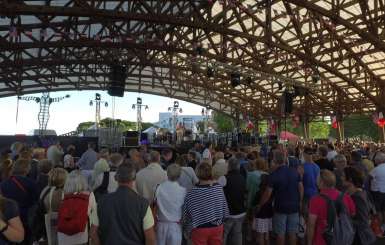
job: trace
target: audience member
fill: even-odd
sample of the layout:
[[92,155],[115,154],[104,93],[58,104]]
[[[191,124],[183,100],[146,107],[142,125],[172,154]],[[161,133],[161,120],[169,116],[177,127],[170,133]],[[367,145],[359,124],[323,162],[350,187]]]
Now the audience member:
[[18,205],[20,213],[20,218],[23,224],[24,229],[25,233],[25,240],[20,244],[31,244],[32,240],[31,233],[31,228],[29,222],[29,212],[36,203],[38,199],[38,192],[37,187],[34,181],[26,177],[30,170],[30,163],[28,160],[20,159],[15,162],[13,166],[10,178],[4,181],[0,185],[0,190],[3,196],[10,199],[14,200]]
[[356,214],[353,218],[353,223],[355,230],[355,235],[353,245],[362,245],[371,244],[375,242],[376,238],[371,228],[369,223],[370,219],[370,204],[366,193],[363,189],[365,177],[361,170],[353,167],[346,167],[344,170],[343,181],[347,191],[351,197],[355,205],[356,209]]
[[193,168],[189,166],[186,166],[187,161],[182,158],[182,157],[178,157],[176,160],[176,164],[178,164],[181,168],[181,173],[178,179],[178,182],[180,186],[184,187],[187,191],[191,190],[193,186],[199,182],[199,181]]
[[3,245],[14,243],[20,243],[24,240],[25,234],[22,222],[21,221],[18,206],[15,202],[0,195],[0,211],[1,215],[0,220],[0,244],[5,244]]
[[162,183],[167,180],[167,174],[162,168],[160,164],[160,155],[158,151],[153,151],[150,153],[151,163],[147,167],[139,171],[136,176],[136,187],[138,194],[147,199],[151,206],[154,198],[154,194],[156,186]]
[[373,197],[376,210],[380,215],[381,220],[384,225],[385,223],[385,153],[381,152],[378,152],[375,157],[374,161],[376,166],[370,173],[371,183],[370,189]]
[[228,207],[222,186],[212,181],[212,168],[210,164],[205,162],[197,165],[197,175],[199,179],[199,183],[188,192],[183,207],[183,223],[187,233],[190,235],[193,245],[201,245],[205,244],[218,245],[222,245],[223,241],[223,224],[229,213]]
[[325,169],[320,171],[320,177],[318,183],[321,195],[313,196],[309,204],[309,214],[307,224],[307,244],[318,245],[326,245],[325,241],[323,237],[323,233],[327,227],[327,223],[328,205],[326,201],[322,195],[326,196],[330,199],[334,201],[338,199],[342,195],[343,195],[342,199],[343,203],[346,207],[348,212],[351,216],[354,216],[356,212],[354,203],[350,196],[339,191],[335,188],[336,180],[335,175],[330,171]]
[[64,168],[69,172],[77,168],[76,167],[74,157],[76,153],[76,149],[74,145],[69,145],[66,150],[66,153],[63,160],[64,164]]
[[82,170],[86,170],[90,171],[93,170],[95,164],[98,159],[98,155],[96,151],[95,152],[96,146],[97,145],[93,142],[89,142],[87,151],[84,152],[77,163],[77,166]]
[[329,152],[327,146],[323,145],[321,145],[318,149],[318,151],[319,159],[314,162],[319,166],[319,167],[322,171],[322,169],[326,169],[330,171],[334,171],[334,166],[333,162],[329,161],[327,157]]
[[38,174],[36,185],[39,196],[41,192],[48,184],[49,175],[48,174],[51,170],[53,166],[52,162],[50,160],[46,159],[42,160],[38,163],[39,176]]
[[285,156],[281,151],[275,150],[273,153],[273,157],[272,161],[277,167],[269,176],[268,183],[268,187],[264,193],[258,206],[257,209],[258,210],[267,203],[273,194],[274,211],[275,211],[273,218],[273,230],[277,236],[276,245],[284,245],[286,234],[288,237],[290,245],[296,245],[299,222],[300,203],[302,202],[303,194],[303,187],[300,176],[296,170],[285,165],[286,161]]
[[240,170],[240,164],[237,158],[230,158],[228,165],[228,172],[226,176],[226,186],[224,187],[224,191],[229,209],[229,215],[225,221],[224,228],[224,239],[223,244],[229,244],[233,245],[242,244],[242,228],[244,219],[246,215],[245,198],[246,200],[246,182],[245,178],[241,175]]
[[306,146],[303,152],[304,161],[303,168],[304,169],[303,176],[304,198],[304,207],[303,205],[305,216],[307,212],[308,203],[311,198],[318,193],[317,180],[319,176],[320,172],[320,166],[314,163],[312,158],[313,154],[313,150]]
[[134,191],[135,181],[135,165],[124,163],[117,168],[115,178],[119,186],[116,191],[105,196],[99,205],[98,211],[98,215],[100,223],[98,230],[101,245],[114,244],[137,244],[156,245],[156,239],[154,229],[154,220],[149,203],[146,199],[140,196]]
[[51,161],[54,167],[59,166],[63,167],[63,157],[64,153],[61,145],[60,142],[56,142],[56,144],[51,145],[47,150],[47,159]]
[[178,180],[181,174],[182,170],[180,166],[176,164],[172,164],[167,167],[167,172],[168,180],[162,183],[157,187],[155,195],[156,203],[158,210],[158,220],[156,232],[157,232],[157,245],[180,245],[182,241],[182,229],[180,225],[181,220],[182,216],[182,208],[186,194],[186,189],[178,184]]
[[[75,170],[67,175],[64,187],[64,198],[60,206],[58,213],[59,218],[58,221],[58,245],[70,245],[87,244],[89,241],[97,243],[99,242],[97,232],[99,224],[97,212],[97,206],[94,194],[89,191],[88,185],[86,180],[79,170]],[[61,225],[61,221],[60,216],[64,216],[63,220],[68,221],[69,219],[74,220],[78,220],[86,214],[86,223],[84,231],[73,234],[67,234],[60,229]],[[75,203],[80,204],[80,202],[88,202],[86,210],[79,209],[84,204],[78,205],[70,205]],[[79,213],[79,210],[88,213]],[[69,214],[73,214],[68,217]]]
[[340,191],[344,191],[345,189],[344,185],[343,184],[342,177],[344,173],[344,170],[347,166],[347,160],[345,156],[341,154],[337,154],[334,158],[333,163],[334,161],[335,166],[334,173],[336,177],[336,188]]

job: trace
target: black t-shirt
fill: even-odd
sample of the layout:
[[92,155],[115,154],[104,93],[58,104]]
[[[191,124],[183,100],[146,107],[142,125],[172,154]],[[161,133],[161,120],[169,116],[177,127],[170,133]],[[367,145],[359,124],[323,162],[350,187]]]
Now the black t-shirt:
[[314,162],[319,166],[319,167],[322,171],[322,169],[326,169],[332,171],[334,171],[334,164],[327,159],[326,158],[322,158]]
[[[8,223],[8,221],[14,218],[19,216],[19,212],[17,204],[13,201],[8,199],[3,200],[5,201],[2,212],[3,214],[3,218],[6,223]],[[0,245],[7,245],[11,243],[1,234],[0,235]]]

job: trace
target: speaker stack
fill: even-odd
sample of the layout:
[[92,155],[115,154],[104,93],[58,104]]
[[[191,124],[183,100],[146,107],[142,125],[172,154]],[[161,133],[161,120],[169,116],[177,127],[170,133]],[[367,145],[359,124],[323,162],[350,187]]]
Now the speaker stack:
[[124,95],[125,87],[125,83],[127,76],[127,69],[125,66],[117,65],[113,65],[112,67],[111,65],[110,76],[110,80],[108,84],[107,90],[109,95],[112,96],[123,97]]

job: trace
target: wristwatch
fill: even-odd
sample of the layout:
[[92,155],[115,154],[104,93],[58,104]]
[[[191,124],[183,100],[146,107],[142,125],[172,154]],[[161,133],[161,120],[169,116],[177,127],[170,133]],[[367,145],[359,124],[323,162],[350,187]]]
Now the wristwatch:
[[0,234],[1,233],[5,232],[8,228],[8,223],[5,223],[5,226],[0,230]]

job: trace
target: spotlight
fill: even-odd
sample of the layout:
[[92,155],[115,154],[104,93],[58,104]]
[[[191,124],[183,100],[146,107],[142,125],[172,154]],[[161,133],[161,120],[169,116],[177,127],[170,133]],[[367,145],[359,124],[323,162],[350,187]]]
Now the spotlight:
[[230,75],[231,86],[234,88],[240,85],[241,84],[240,77],[240,73],[236,72],[232,73]]
[[96,93],[95,96],[95,100],[101,100],[101,95],[98,93]]
[[209,66],[207,68],[206,75],[207,73],[207,77],[209,77],[209,78],[214,76],[214,71],[213,67]]
[[108,107],[108,102],[105,102],[105,107]]
[[92,106],[93,106],[93,101],[90,101],[89,105]]

